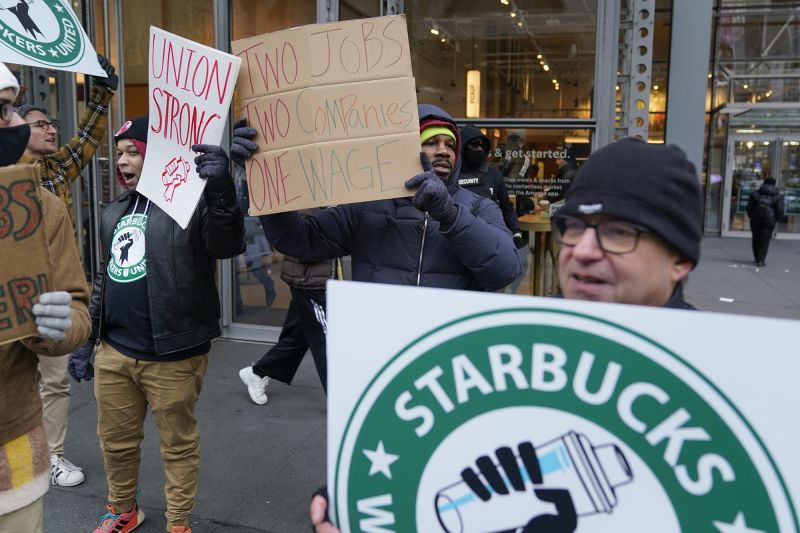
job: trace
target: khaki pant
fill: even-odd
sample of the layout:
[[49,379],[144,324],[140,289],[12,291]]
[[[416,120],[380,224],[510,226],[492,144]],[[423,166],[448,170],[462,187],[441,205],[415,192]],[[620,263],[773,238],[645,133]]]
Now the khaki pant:
[[39,356],[38,368],[40,375],[40,394],[43,406],[43,420],[45,432],[51,454],[62,455],[66,436],[70,401],[70,377],[67,371],[69,355],[55,357]]
[[149,405],[159,434],[161,455],[165,470],[165,487],[167,530],[174,525],[188,525],[188,518],[193,509],[199,473],[200,447],[194,408],[200,393],[208,362],[206,354],[175,362],[147,362],[125,356],[103,341],[98,348],[95,361],[95,394],[98,405],[98,433],[104,459],[109,491],[108,501],[121,513],[131,510],[136,498],[140,461],[140,444],[143,438],[143,422]]
[[38,500],[22,508],[7,514],[0,516],[0,533],[42,533],[43,529],[43,498],[39,498]]

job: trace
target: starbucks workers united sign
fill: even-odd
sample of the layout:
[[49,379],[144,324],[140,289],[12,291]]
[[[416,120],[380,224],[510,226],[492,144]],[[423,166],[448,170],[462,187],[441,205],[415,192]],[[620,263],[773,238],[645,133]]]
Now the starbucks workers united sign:
[[[758,379],[774,370],[796,374],[796,363],[779,349],[782,332],[797,331],[798,322],[769,321],[777,336],[775,349],[754,359],[737,333],[751,331],[760,319],[435,290],[336,284],[329,289],[330,342],[329,481],[333,517],[344,531],[402,532],[571,531],[643,531],[798,532],[796,492],[800,470],[793,456],[797,430],[787,423],[799,394],[781,388],[781,378],[761,384]],[[377,310],[382,302],[392,302],[383,314]]]
[[72,8],[62,0],[0,0],[0,60],[5,62],[72,71],[104,76],[104,72],[96,59],[96,54]]

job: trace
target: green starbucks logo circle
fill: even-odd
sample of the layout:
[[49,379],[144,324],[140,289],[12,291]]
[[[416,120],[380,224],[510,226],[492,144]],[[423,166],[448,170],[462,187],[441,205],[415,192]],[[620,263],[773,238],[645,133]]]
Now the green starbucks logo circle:
[[145,277],[147,273],[145,251],[145,232],[148,216],[144,214],[130,214],[122,217],[118,222],[112,234],[110,256],[107,267],[107,273],[112,280],[119,283],[129,283]]
[[72,66],[81,61],[86,49],[80,23],[71,8],[60,0],[33,0],[29,2],[21,0],[16,5],[5,7],[0,13],[0,43],[21,55],[42,64],[58,68]]
[[532,308],[495,311],[466,317],[426,333],[394,356],[371,382],[350,415],[341,440],[335,470],[332,511],[343,531],[526,531],[547,524],[580,531],[646,530],[651,531],[798,532],[798,520],[779,470],[750,423],[716,386],[678,355],[632,330],[589,316],[557,310]]

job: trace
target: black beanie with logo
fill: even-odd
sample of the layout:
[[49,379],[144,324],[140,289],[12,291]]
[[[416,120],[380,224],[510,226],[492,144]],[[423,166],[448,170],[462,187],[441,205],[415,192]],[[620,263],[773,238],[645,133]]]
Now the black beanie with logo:
[[649,228],[691,261],[696,267],[700,253],[702,203],[700,182],[694,166],[678,146],[649,144],[636,138],[626,138],[603,147],[594,153],[578,170],[576,176],[567,193],[565,205],[557,213],[576,216],[602,214],[636,223]]
[[145,115],[126,121],[114,135],[115,143],[122,139],[131,139],[146,143],[147,143],[147,138],[149,121],[149,117]]

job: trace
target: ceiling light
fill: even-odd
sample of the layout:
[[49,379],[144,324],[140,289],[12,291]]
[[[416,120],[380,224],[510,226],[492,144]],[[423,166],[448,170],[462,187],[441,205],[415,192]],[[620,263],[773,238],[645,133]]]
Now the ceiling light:
[[712,74],[710,73],[709,72],[707,76],[710,80],[712,78]]
[[550,68],[546,63],[544,66],[543,64],[543,69],[546,73],[547,72],[551,69]]
[[659,86],[657,84],[653,86],[653,90],[657,90],[655,91],[659,90]]
[[552,83],[557,84],[558,82],[558,80],[554,78],[552,79]]
[[500,3],[503,5],[509,5],[509,0],[500,0]]
[[746,83],[742,86],[744,90],[745,88],[745,90],[749,88],[749,85]]
[[432,27],[430,31],[432,35],[439,35],[439,29],[436,27]]
[[442,37],[441,40],[442,43],[446,43],[447,41],[446,37]]
[[620,86],[619,85],[615,85],[615,90],[618,91],[620,90]]
[[541,60],[543,58],[542,54],[537,54],[536,58]]
[[518,15],[517,14],[515,11],[511,11],[510,14],[511,17],[514,18]]
[[518,27],[522,27],[523,26],[523,22],[522,21],[518,21],[517,24]]

